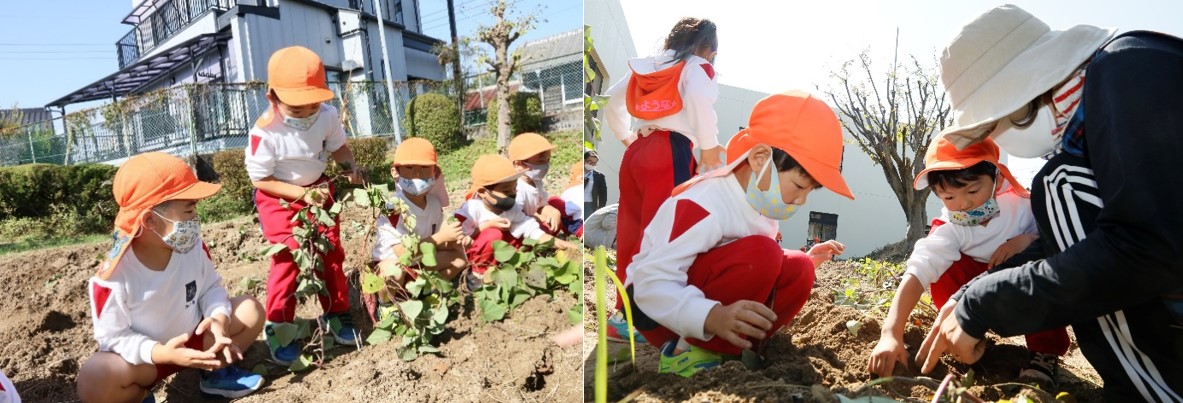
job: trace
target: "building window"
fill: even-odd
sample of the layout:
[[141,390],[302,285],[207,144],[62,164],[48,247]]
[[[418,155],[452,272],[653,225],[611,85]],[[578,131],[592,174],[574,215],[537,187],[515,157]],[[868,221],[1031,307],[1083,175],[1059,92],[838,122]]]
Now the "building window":
[[834,214],[810,211],[806,243],[807,247],[812,247],[814,244],[836,239],[837,222],[838,216]]

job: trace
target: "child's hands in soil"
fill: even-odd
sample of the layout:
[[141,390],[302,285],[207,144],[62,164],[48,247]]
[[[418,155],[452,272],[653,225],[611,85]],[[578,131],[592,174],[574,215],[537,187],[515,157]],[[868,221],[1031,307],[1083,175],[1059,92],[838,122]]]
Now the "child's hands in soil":
[[880,377],[891,376],[897,362],[906,367],[908,364],[908,353],[905,348],[904,343],[890,335],[882,335],[872,352],[868,364],[867,371]]
[[196,330],[195,334],[199,336],[203,335],[207,330],[213,337],[214,343],[206,352],[212,353],[216,357],[219,352],[223,354],[226,363],[234,363],[236,359],[241,361],[243,357],[242,351],[234,344],[232,339],[226,335],[225,330],[228,326],[229,319],[224,315],[219,314],[204,319],[199,324]]
[[505,218],[499,217],[480,224],[479,226],[480,232],[490,228],[495,228],[503,230],[508,230],[511,226],[510,221]]
[[171,364],[189,368],[196,368],[208,370],[214,370],[219,369],[222,365],[215,354],[211,352],[192,349],[184,346],[191,336],[188,334],[183,334],[169,340],[164,344],[158,344],[153,347],[152,356],[154,364]]
[[845,246],[841,243],[835,240],[830,240],[825,242],[814,245],[807,253],[807,254],[811,259],[816,268],[820,267],[822,263],[832,260],[835,255],[840,255],[844,252]]
[[1031,243],[1038,239],[1038,235],[1028,234],[1022,234],[1008,240],[998,247],[991,257],[988,262],[988,270],[1004,262],[1011,257],[1026,249]]
[[709,312],[704,323],[704,330],[708,333],[724,339],[736,346],[744,349],[752,347],[752,343],[743,337],[746,336],[758,339],[764,339],[776,318],[776,314],[766,306],[758,302],[747,300],[741,300],[729,305],[716,305]]

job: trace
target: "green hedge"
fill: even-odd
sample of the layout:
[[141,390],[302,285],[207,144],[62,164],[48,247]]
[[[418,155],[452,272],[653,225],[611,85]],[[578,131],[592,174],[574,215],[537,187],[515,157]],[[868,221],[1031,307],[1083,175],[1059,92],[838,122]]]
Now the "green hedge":
[[[509,102],[510,106],[510,136],[526,132],[540,132],[542,127],[543,114],[540,97],[537,93],[518,92],[510,94]],[[487,129],[489,134],[495,136],[498,132],[498,102],[492,101],[487,108]]]
[[66,227],[59,230],[74,234],[91,233],[105,233],[111,230],[118,207],[114,200],[111,182],[117,169],[113,166],[101,164],[87,164],[66,166],[45,164],[28,164],[17,166],[0,168],[0,220],[8,221],[23,218],[31,219],[54,218],[46,224]]
[[417,96],[407,105],[403,125],[408,130],[407,137],[419,137],[429,140],[433,145],[439,154],[449,153],[465,145],[465,138],[461,131],[461,122],[459,113],[453,100],[442,94],[429,93]]

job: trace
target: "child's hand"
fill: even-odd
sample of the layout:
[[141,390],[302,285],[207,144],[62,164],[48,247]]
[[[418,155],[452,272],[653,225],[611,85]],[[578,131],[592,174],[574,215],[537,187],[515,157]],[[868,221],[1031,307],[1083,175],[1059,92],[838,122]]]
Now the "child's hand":
[[437,244],[446,244],[459,241],[463,235],[460,224],[455,222],[444,223],[439,230],[432,236]]
[[908,354],[903,343],[892,336],[888,335],[882,335],[872,352],[868,364],[867,371],[880,377],[886,377],[892,375],[896,361],[907,368],[908,362]]
[[215,353],[191,349],[184,346],[191,336],[188,334],[183,334],[170,340],[161,346],[163,350],[162,354],[165,359],[158,363],[172,364],[189,368],[196,368],[208,370],[214,370],[219,369],[222,365]]
[[706,332],[722,338],[736,346],[745,349],[752,347],[752,343],[742,337],[746,336],[758,339],[764,339],[776,319],[776,314],[766,306],[760,303],[748,300],[741,300],[729,305],[717,305],[709,312],[704,325]]
[[216,315],[214,316],[205,318],[197,327],[195,334],[201,336],[207,331],[214,337],[214,344],[205,351],[217,355],[220,351],[225,358],[226,363],[234,363],[236,359],[243,360],[243,352],[234,344],[232,339],[226,336],[225,330],[228,326],[229,319],[222,315]]
[[815,268],[819,268],[822,263],[832,260],[835,255],[840,255],[844,252],[845,246],[841,243],[835,240],[831,240],[814,245],[806,254],[812,259]]
[[561,222],[561,213],[554,207],[547,205],[542,208],[541,212],[536,215],[536,216],[547,229],[553,231],[557,229]]
[[480,224],[479,226],[480,232],[490,228],[495,228],[503,230],[507,230],[512,226],[509,220],[505,218],[499,217],[500,218],[493,219]]
[[701,151],[701,160],[698,165],[698,174],[705,173],[724,166],[721,156],[725,154],[725,150],[722,145],[709,149],[705,149]]
[[303,201],[311,205],[322,206],[330,198],[330,194],[327,188],[319,187],[308,188]]
[[1002,263],[1027,248],[1032,242],[1038,238],[1036,235],[1028,234],[1021,234],[1003,243],[992,255],[988,262],[988,270]]
[[363,183],[364,178],[361,172],[355,168],[347,171],[341,172],[346,176],[348,180],[351,184],[359,184]]

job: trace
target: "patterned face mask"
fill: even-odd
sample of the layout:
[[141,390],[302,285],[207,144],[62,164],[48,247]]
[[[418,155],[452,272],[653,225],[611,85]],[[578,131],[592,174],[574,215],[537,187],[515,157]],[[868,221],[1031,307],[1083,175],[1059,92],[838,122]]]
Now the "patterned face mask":
[[319,116],[319,110],[306,117],[300,118],[291,117],[281,113],[283,117],[283,122],[290,127],[300,130],[307,130],[313,126]]
[[162,235],[154,229],[152,229],[157,235],[161,236],[162,240],[176,252],[181,253],[186,253],[193,249],[198,241],[200,233],[200,221],[199,217],[185,221],[175,221],[167,218],[157,212],[153,211],[159,217],[173,224],[173,229],[167,234]]
[[[979,225],[984,222],[997,216],[1000,210],[993,192],[990,198],[980,206],[970,210],[964,211],[950,211],[950,221],[955,224],[965,226],[970,226]],[[991,191],[994,191],[997,182],[992,182]]]
[[770,188],[766,191],[760,191],[757,185],[771,165],[771,158],[769,158],[766,163],[761,169],[758,177],[753,180],[749,181],[746,191],[747,199],[750,205],[758,212],[762,215],[775,220],[787,220],[796,212],[796,205],[784,203],[781,195],[778,175],[774,173],[771,176]]

